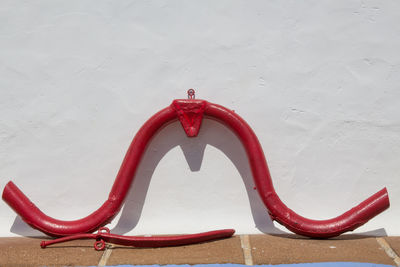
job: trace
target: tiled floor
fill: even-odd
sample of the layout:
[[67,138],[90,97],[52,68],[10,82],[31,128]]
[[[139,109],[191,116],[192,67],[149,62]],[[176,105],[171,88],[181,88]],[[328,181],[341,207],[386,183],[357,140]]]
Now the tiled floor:
[[[26,265],[33,266],[66,266],[135,264],[185,264],[218,263],[261,264],[275,264],[336,261],[365,262],[396,265],[396,254],[399,255],[400,249],[400,237],[388,237],[380,238],[380,242],[374,237],[367,237],[351,235],[346,235],[338,238],[326,240],[319,240],[304,238],[292,235],[282,237],[267,235],[252,235],[248,236],[236,236],[232,238],[188,246],[145,249],[109,245],[106,251],[95,251],[91,240],[74,241],[42,249],[39,246],[41,239],[29,238],[0,238],[0,266],[22,266]],[[381,242],[385,242],[392,251],[386,252]]]

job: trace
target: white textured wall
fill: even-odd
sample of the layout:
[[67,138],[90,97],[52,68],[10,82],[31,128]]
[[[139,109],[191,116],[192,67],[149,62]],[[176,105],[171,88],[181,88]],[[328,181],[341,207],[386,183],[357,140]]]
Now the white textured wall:
[[[97,208],[106,199],[129,143],[138,129],[153,113],[166,106],[175,98],[185,98],[187,88],[197,88],[197,97],[232,108],[252,126],[264,148],[278,194],[287,205],[302,215],[318,219],[333,217],[355,205],[386,185],[393,206],[357,231],[399,236],[400,211],[400,1],[129,1],[4,1],[0,2],[0,189],[11,179],[48,215],[61,219],[75,219],[85,216]],[[187,139],[179,123],[168,126],[154,139],[139,170],[133,190],[123,211],[113,222],[114,231],[134,234],[191,233],[219,228],[236,228],[240,233],[279,232],[271,223],[256,193],[252,189],[252,179],[243,149],[235,136],[224,127],[212,121],[204,121],[199,138]],[[2,200],[0,206],[0,235],[34,234]]]

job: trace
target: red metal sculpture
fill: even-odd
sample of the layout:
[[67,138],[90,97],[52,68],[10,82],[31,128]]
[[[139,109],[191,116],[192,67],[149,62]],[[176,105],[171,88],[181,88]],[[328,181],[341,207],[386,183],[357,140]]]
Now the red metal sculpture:
[[257,190],[269,213],[271,219],[275,220],[293,232],[309,237],[326,238],[333,237],[355,229],[389,207],[389,201],[387,189],[384,188],[353,208],[338,217],[327,220],[313,220],[302,217],[291,210],[280,200],[274,189],[265,157],[260,144],[255,134],[250,127],[241,117],[231,110],[216,104],[194,98],[194,89],[189,89],[188,94],[190,99],[182,99],[174,100],[171,105],[165,108],[154,115],[143,125],[134,138],[125,156],[108,198],[100,208],[84,218],[73,221],[63,221],[52,218],[46,215],[35,206],[11,181],[5,186],[2,197],[22,218],[26,222],[33,227],[51,236],[65,236],[93,232],[111,221],[119,211],[135,176],[136,171],[142,157],[152,137],[165,125],[179,119],[188,137],[195,137],[198,133],[203,117],[218,121],[230,128],[238,137],[245,148]]

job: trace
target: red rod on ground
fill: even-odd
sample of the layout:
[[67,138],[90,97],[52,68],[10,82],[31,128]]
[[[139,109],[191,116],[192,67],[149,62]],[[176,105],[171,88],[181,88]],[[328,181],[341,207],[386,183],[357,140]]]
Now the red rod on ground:
[[89,239],[95,239],[94,248],[97,250],[103,250],[105,247],[105,242],[127,246],[148,248],[163,247],[187,245],[219,239],[231,237],[236,231],[232,229],[226,229],[193,234],[179,235],[157,236],[127,236],[111,234],[108,228],[103,227],[95,234],[79,234],[67,236],[52,240],[44,241],[40,244],[42,248],[52,245],[66,242],[74,240]]

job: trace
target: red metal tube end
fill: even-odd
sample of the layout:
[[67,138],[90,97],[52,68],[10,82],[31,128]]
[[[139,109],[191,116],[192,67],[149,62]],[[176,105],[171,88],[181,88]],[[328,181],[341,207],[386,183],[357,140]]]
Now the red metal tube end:
[[368,198],[359,204],[356,208],[358,208],[360,213],[364,213],[367,216],[371,218],[377,215],[385,210],[390,207],[390,203],[387,189],[385,187]]
[[363,202],[364,203],[365,201],[365,205],[368,205],[368,208],[373,209],[369,206],[372,206],[375,211],[374,214],[374,216],[382,212],[390,207],[390,202],[388,192],[386,187],[385,187],[379,191]]
[[50,235],[51,234],[43,230],[38,223],[42,220],[43,214],[30,200],[11,180],[6,185],[3,191],[2,195],[2,199],[21,217],[23,221],[24,221],[32,227]]
[[222,229],[224,230],[220,230],[221,234],[221,236],[226,237],[230,237],[234,235],[235,231],[234,229]]
[[46,241],[41,241],[40,245],[42,249],[43,248],[46,248],[47,244]]
[[19,188],[11,181],[9,181],[4,188],[2,195],[2,199],[11,207],[18,213],[17,209],[16,208],[22,204],[26,204],[30,203],[29,199],[25,196]]
[[348,217],[347,221],[352,225],[348,227],[349,228],[342,232],[348,231],[352,231],[364,224],[374,217],[381,213],[390,207],[390,203],[387,188],[385,187],[374,194],[346,213]]
[[13,188],[17,188],[15,184],[11,181],[9,181],[6,185],[3,190],[2,197],[3,200],[7,201],[8,198],[9,200],[9,195],[12,194]]
[[6,185],[3,191],[2,195],[2,199],[18,214],[23,218],[24,218],[29,214],[32,209],[36,207],[20,189],[11,181],[9,181]]
[[382,191],[385,197],[387,203],[387,207],[391,207],[390,206],[389,194],[388,191],[386,187],[385,187],[380,191]]

